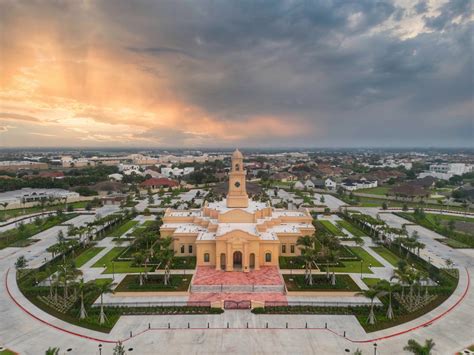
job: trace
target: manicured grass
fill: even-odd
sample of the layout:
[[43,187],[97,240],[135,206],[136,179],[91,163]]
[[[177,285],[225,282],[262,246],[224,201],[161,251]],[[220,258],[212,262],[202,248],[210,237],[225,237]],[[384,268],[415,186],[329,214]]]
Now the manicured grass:
[[113,282],[113,279],[111,278],[98,278],[100,279],[95,279],[94,281],[96,285],[108,284]]
[[325,275],[319,274],[313,276],[313,285],[308,285],[305,280],[303,275],[283,275],[288,291],[355,291],[359,291],[360,289],[357,285],[352,279],[349,275],[336,275],[336,282],[335,286],[331,285],[330,279],[328,280]]
[[363,193],[369,194],[380,195],[385,196],[391,188],[392,187],[379,186],[377,187],[365,189],[360,189],[355,192],[360,193],[358,192]]
[[355,226],[349,222],[345,220],[339,220],[341,221],[337,221],[338,226],[343,228],[356,237],[363,237],[367,235]]
[[180,292],[187,291],[193,275],[171,275],[170,279],[170,283],[168,285],[164,285],[164,279],[163,275],[149,275],[147,280],[143,277],[144,284],[140,287],[139,280],[139,275],[127,275],[117,287],[115,290],[117,292],[151,292],[149,291]]
[[17,355],[17,353],[12,351],[8,349],[5,350],[1,351],[0,350],[0,355]]
[[365,250],[361,247],[350,247],[350,250],[366,263],[370,264],[374,267],[382,267],[384,266]]
[[[360,273],[361,271],[361,261],[343,261],[339,263],[343,265],[340,266],[330,266],[329,268],[330,272],[334,271],[335,272],[356,273]],[[364,262],[362,264],[362,272],[371,274],[373,273],[370,269],[368,263]],[[320,264],[319,265],[321,271],[326,271],[326,267],[324,263]]]
[[170,268],[173,269],[195,269],[196,267],[196,257],[194,256],[186,256],[182,257],[174,257]]
[[138,221],[130,220],[129,220],[113,230],[112,232],[107,235],[107,237],[118,238],[120,237],[128,231],[133,227],[139,223]]
[[84,252],[75,258],[75,263],[76,267],[81,267],[104,249],[106,248],[102,247],[93,247],[88,249]]
[[35,222],[25,224],[21,227],[10,229],[4,232],[0,233],[0,249],[5,248],[13,244],[27,239],[41,232],[53,227],[77,216],[77,214],[64,214],[59,216],[53,216],[45,217],[41,219],[39,225]]
[[387,261],[394,266],[397,266],[398,263],[401,259],[396,255],[392,252],[386,248],[382,246],[377,246],[375,247],[371,247],[372,251],[373,250]]
[[110,263],[115,259],[127,248],[123,247],[114,247],[94,264],[93,263],[92,267],[103,267],[105,263],[106,267],[107,267],[112,264]]
[[[58,210],[56,209],[61,209],[65,210],[65,205],[63,203],[50,206],[44,206],[43,209],[40,205],[27,208],[9,209],[0,211],[0,221],[8,220],[8,219],[20,216],[32,214],[40,212],[53,211]],[[86,204],[91,201],[77,201],[79,202],[68,203],[68,207],[70,204],[74,208],[85,208]]]
[[331,222],[327,220],[318,220],[330,233],[336,236],[342,236],[345,234]]
[[362,278],[362,280],[367,286],[372,287],[378,284],[381,280],[382,279],[376,278]]
[[[111,263],[107,266],[103,274],[124,273],[136,273],[143,272],[145,271],[145,267],[133,266],[132,262],[130,261],[118,261],[113,263]],[[153,267],[148,266],[146,271],[152,271]]]

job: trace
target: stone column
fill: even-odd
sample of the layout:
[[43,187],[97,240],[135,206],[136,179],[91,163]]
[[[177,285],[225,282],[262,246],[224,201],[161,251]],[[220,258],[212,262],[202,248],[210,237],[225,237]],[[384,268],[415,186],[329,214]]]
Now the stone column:
[[230,242],[227,242],[227,251],[226,255],[227,259],[227,264],[226,271],[233,271],[233,261],[232,246]]
[[244,242],[243,247],[243,270],[244,272],[248,272],[250,271],[249,262],[248,243],[248,242]]

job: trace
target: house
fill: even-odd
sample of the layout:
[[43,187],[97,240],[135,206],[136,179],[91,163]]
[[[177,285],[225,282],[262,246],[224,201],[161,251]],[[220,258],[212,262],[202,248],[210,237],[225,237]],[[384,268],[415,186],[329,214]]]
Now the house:
[[55,179],[63,179],[65,175],[64,174],[62,171],[44,171],[46,172],[41,172],[39,173],[39,177]]
[[301,181],[297,181],[294,185],[294,188],[300,190],[304,190],[305,186]]
[[367,180],[363,178],[359,180],[346,179],[342,181],[341,187],[349,191],[354,191],[360,189],[364,189],[376,187],[378,186],[378,184],[376,180]]
[[271,176],[271,179],[283,182],[288,182],[297,181],[297,177],[294,175],[290,173],[286,172],[279,172],[277,173],[276,173]]
[[325,180],[321,179],[313,179],[311,180],[314,186],[314,188],[323,189],[325,188]]
[[140,184],[140,187],[147,189],[149,188],[154,189],[158,189],[162,187],[175,187],[179,186],[179,182],[166,178],[151,178],[146,180]]
[[304,184],[304,187],[308,189],[314,189],[315,187],[315,185],[312,180],[306,180]]
[[437,179],[435,177],[431,176],[426,176],[410,182],[407,184],[420,186],[426,189],[433,188],[435,185]]
[[108,175],[108,179],[111,180],[118,181],[122,181],[123,179],[123,175],[118,173],[116,173]]
[[426,197],[430,196],[430,192],[421,186],[419,185],[407,184],[409,183],[393,187],[389,192],[390,195],[398,196],[407,198]]
[[327,178],[324,182],[326,189],[331,190],[335,190],[337,185],[336,182],[329,178]]
[[145,175],[143,176],[147,176],[148,175],[152,177],[153,178],[159,178],[163,177],[163,175],[156,171],[151,169],[146,169],[143,174]]

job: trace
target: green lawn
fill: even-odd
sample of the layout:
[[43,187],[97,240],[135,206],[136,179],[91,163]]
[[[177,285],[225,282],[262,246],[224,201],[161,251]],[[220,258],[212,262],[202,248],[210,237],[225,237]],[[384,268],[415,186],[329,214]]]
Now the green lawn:
[[370,264],[374,267],[383,267],[383,265],[378,261],[364,249],[361,247],[350,247],[350,250],[355,254],[361,259],[365,262],[364,263]]
[[18,355],[17,353],[7,349],[6,350],[0,351],[0,355]]
[[338,226],[345,229],[350,233],[356,237],[363,237],[367,235],[355,226],[349,222],[345,220],[339,220],[341,221],[337,221]]
[[139,275],[127,275],[117,287],[115,290],[117,292],[145,292],[154,291],[173,292],[187,291],[193,275],[171,275],[170,279],[170,283],[168,285],[164,285],[164,279],[163,275],[149,275],[147,280],[140,287],[139,279]]
[[378,246],[376,247],[371,247],[372,251],[373,250],[387,261],[394,266],[397,266],[398,261],[402,260],[396,255],[392,252],[386,248],[382,246]]
[[43,217],[38,224],[34,222],[23,224],[23,226],[10,229],[4,232],[0,233],[0,249],[2,249],[19,242],[27,239],[39,233],[64,222],[77,216],[77,214],[64,214],[60,216],[56,216]]
[[[54,211],[61,208],[61,209],[65,210],[65,205],[63,203],[54,205],[41,207],[40,205],[27,208],[10,209],[4,210],[5,209],[0,210],[0,221],[4,221],[14,217],[16,217],[46,211]],[[68,203],[68,207],[70,204],[74,208],[85,208],[86,204],[91,201],[77,201],[79,202]]]
[[[117,261],[112,264],[111,262],[107,267],[103,273],[103,274],[124,273],[135,273],[144,272],[146,267],[142,267],[134,266],[133,265],[131,261]],[[153,267],[148,266],[146,271],[153,271]]]
[[382,279],[376,278],[362,278],[362,280],[367,286],[372,287],[378,284],[381,280]]
[[[361,271],[361,261],[343,261],[340,263],[344,265],[338,266],[330,266],[329,268],[330,272],[335,271],[333,272],[348,273],[360,273]],[[369,273],[369,274],[373,273],[369,268],[369,264],[363,261],[362,266],[362,272],[365,273]],[[317,265],[320,267],[321,271],[326,271],[326,267],[324,263]]]
[[327,220],[318,220],[330,233],[336,236],[342,236],[345,234],[331,222]]
[[384,196],[390,191],[391,187],[379,186],[378,187],[365,189],[360,189],[355,192],[360,193],[358,192],[363,193],[369,194],[380,195]]
[[108,267],[114,259],[118,257],[126,248],[124,247],[114,247],[94,264],[92,267],[103,267],[105,263],[107,268]]
[[99,278],[101,279],[96,279],[95,278],[94,283],[99,286],[103,284],[108,284],[113,282],[113,279],[111,278]]
[[93,247],[88,249],[81,254],[75,258],[75,262],[77,268],[82,266],[104,249],[106,249],[103,247]]
[[357,285],[352,279],[349,275],[336,275],[336,284],[333,286],[324,274],[313,275],[313,285],[309,285],[305,283],[304,275],[283,275],[288,291],[359,291],[360,289]]
[[107,235],[107,237],[118,238],[119,238],[133,227],[139,223],[138,221],[130,220],[129,220],[113,230],[112,232]]

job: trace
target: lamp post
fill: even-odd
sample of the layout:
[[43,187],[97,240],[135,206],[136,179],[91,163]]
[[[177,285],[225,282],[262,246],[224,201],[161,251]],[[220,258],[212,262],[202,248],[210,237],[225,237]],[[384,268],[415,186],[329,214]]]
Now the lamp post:
[[115,280],[115,272],[114,261],[112,261],[112,266],[113,276],[113,280]]
[[290,261],[290,275],[292,275],[293,266],[293,262],[291,259]]
[[183,275],[185,275],[186,269],[186,260],[183,260],[184,267],[183,270]]
[[360,267],[361,265],[360,272],[360,276],[362,280],[363,263],[363,260],[361,260],[361,262]]
[[377,343],[375,343],[373,344],[374,348],[374,355],[377,355]]
[[100,344],[98,345],[99,351],[99,355],[103,354],[102,353],[102,344]]

